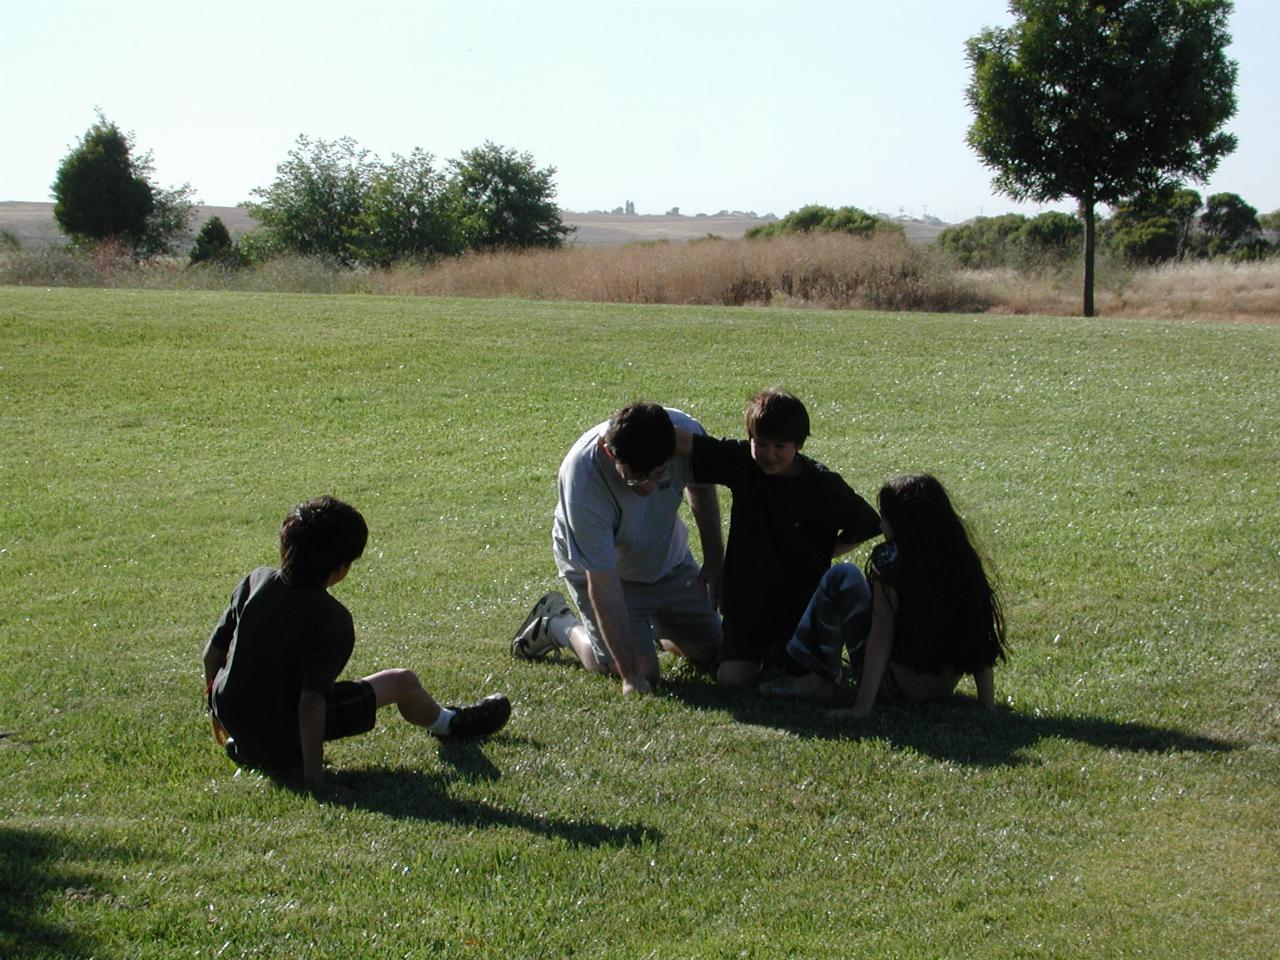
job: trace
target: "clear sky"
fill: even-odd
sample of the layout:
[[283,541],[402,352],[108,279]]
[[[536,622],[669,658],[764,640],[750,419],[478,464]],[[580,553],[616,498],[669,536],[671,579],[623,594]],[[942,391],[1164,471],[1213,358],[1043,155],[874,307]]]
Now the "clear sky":
[[[991,192],[990,177],[963,141],[971,116],[962,94],[968,79],[963,42],[983,27],[1012,21],[1002,0],[307,0],[0,0],[0,200],[45,201],[61,157],[94,121],[95,106],[154,154],[156,181],[168,187],[188,181],[205,204],[235,206],[270,181],[298,135],[327,139],[350,136],[383,159],[421,146],[443,162],[487,140],[532,153],[539,165],[557,167],[558,202],[568,210],[611,209],[631,199],[640,213],[750,210],[782,214],[810,202],[958,221],[978,214],[1037,211]],[[1235,191],[1264,213],[1280,207],[1280,1],[1236,0],[1230,55],[1239,62],[1238,114],[1229,126],[1241,143],[1201,192]]]

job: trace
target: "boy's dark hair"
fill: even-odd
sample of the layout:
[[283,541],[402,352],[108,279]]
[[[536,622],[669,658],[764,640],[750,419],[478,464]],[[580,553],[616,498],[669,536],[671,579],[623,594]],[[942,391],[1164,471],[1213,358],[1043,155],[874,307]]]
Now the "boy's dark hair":
[[671,460],[675,451],[675,430],[664,407],[651,402],[637,401],[617,411],[611,418],[604,434],[604,441],[617,460],[637,474],[647,474]]
[[286,516],[279,530],[279,538],[282,574],[289,583],[299,586],[321,586],[337,570],[350,564],[362,554],[367,541],[368,529],[364,518],[353,506],[328,495],[309,500],[297,506]]
[[798,449],[802,448],[810,432],[809,418],[804,404],[796,397],[778,388],[770,388],[760,392],[749,403],[745,412],[745,419],[748,436],[752,438],[758,437],[780,442],[793,442]]

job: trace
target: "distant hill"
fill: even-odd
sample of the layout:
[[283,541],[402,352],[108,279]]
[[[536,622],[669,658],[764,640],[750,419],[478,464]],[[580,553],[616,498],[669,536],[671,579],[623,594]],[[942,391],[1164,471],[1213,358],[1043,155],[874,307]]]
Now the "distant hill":
[[[771,221],[771,218],[706,215],[689,216],[596,214],[563,211],[562,216],[565,223],[577,229],[572,242],[584,245],[599,245],[662,241],[681,242],[712,235],[728,239],[740,237],[751,228]],[[25,247],[55,244],[64,241],[52,216],[53,203],[9,201],[0,203],[0,229],[13,233]],[[201,206],[192,225],[197,230],[209,217],[218,216],[234,237],[253,229],[256,223],[242,208]],[[923,243],[932,242],[946,225],[903,220],[902,225],[909,240]]]

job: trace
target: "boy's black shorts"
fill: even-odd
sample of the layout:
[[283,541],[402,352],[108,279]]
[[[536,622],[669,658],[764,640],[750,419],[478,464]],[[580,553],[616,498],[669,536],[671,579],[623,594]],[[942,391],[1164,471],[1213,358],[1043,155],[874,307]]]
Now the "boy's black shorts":
[[720,661],[743,661],[760,663],[785,662],[783,651],[792,631],[783,624],[768,624],[756,623],[746,624],[734,617],[725,617],[722,626],[723,636],[719,657]]
[[[335,682],[325,697],[325,717],[324,740],[329,741],[365,733],[373,729],[376,722],[376,695],[372,686],[366,679]],[[269,728],[266,737],[240,734],[230,725],[235,742],[230,752],[238,764],[257,767],[287,766],[301,762],[301,751],[296,724]]]
[[364,679],[349,681],[337,681],[326,696],[326,713],[324,739],[328,741],[365,733],[373,729],[376,722],[376,696],[372,685]]

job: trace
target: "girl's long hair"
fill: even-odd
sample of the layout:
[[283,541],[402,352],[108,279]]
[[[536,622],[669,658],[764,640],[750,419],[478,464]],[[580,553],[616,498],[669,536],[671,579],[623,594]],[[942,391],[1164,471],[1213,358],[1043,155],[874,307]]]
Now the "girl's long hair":
[[922,672],[945,672],[975,673],[1005,658],[1004,620],[999,598],[987,575],[981,557],[940,482],[929,474],[910,474],[892,477],[879,491],[879,511],[890,526],[897,553],[891,585],[896,591],[894,658]]

